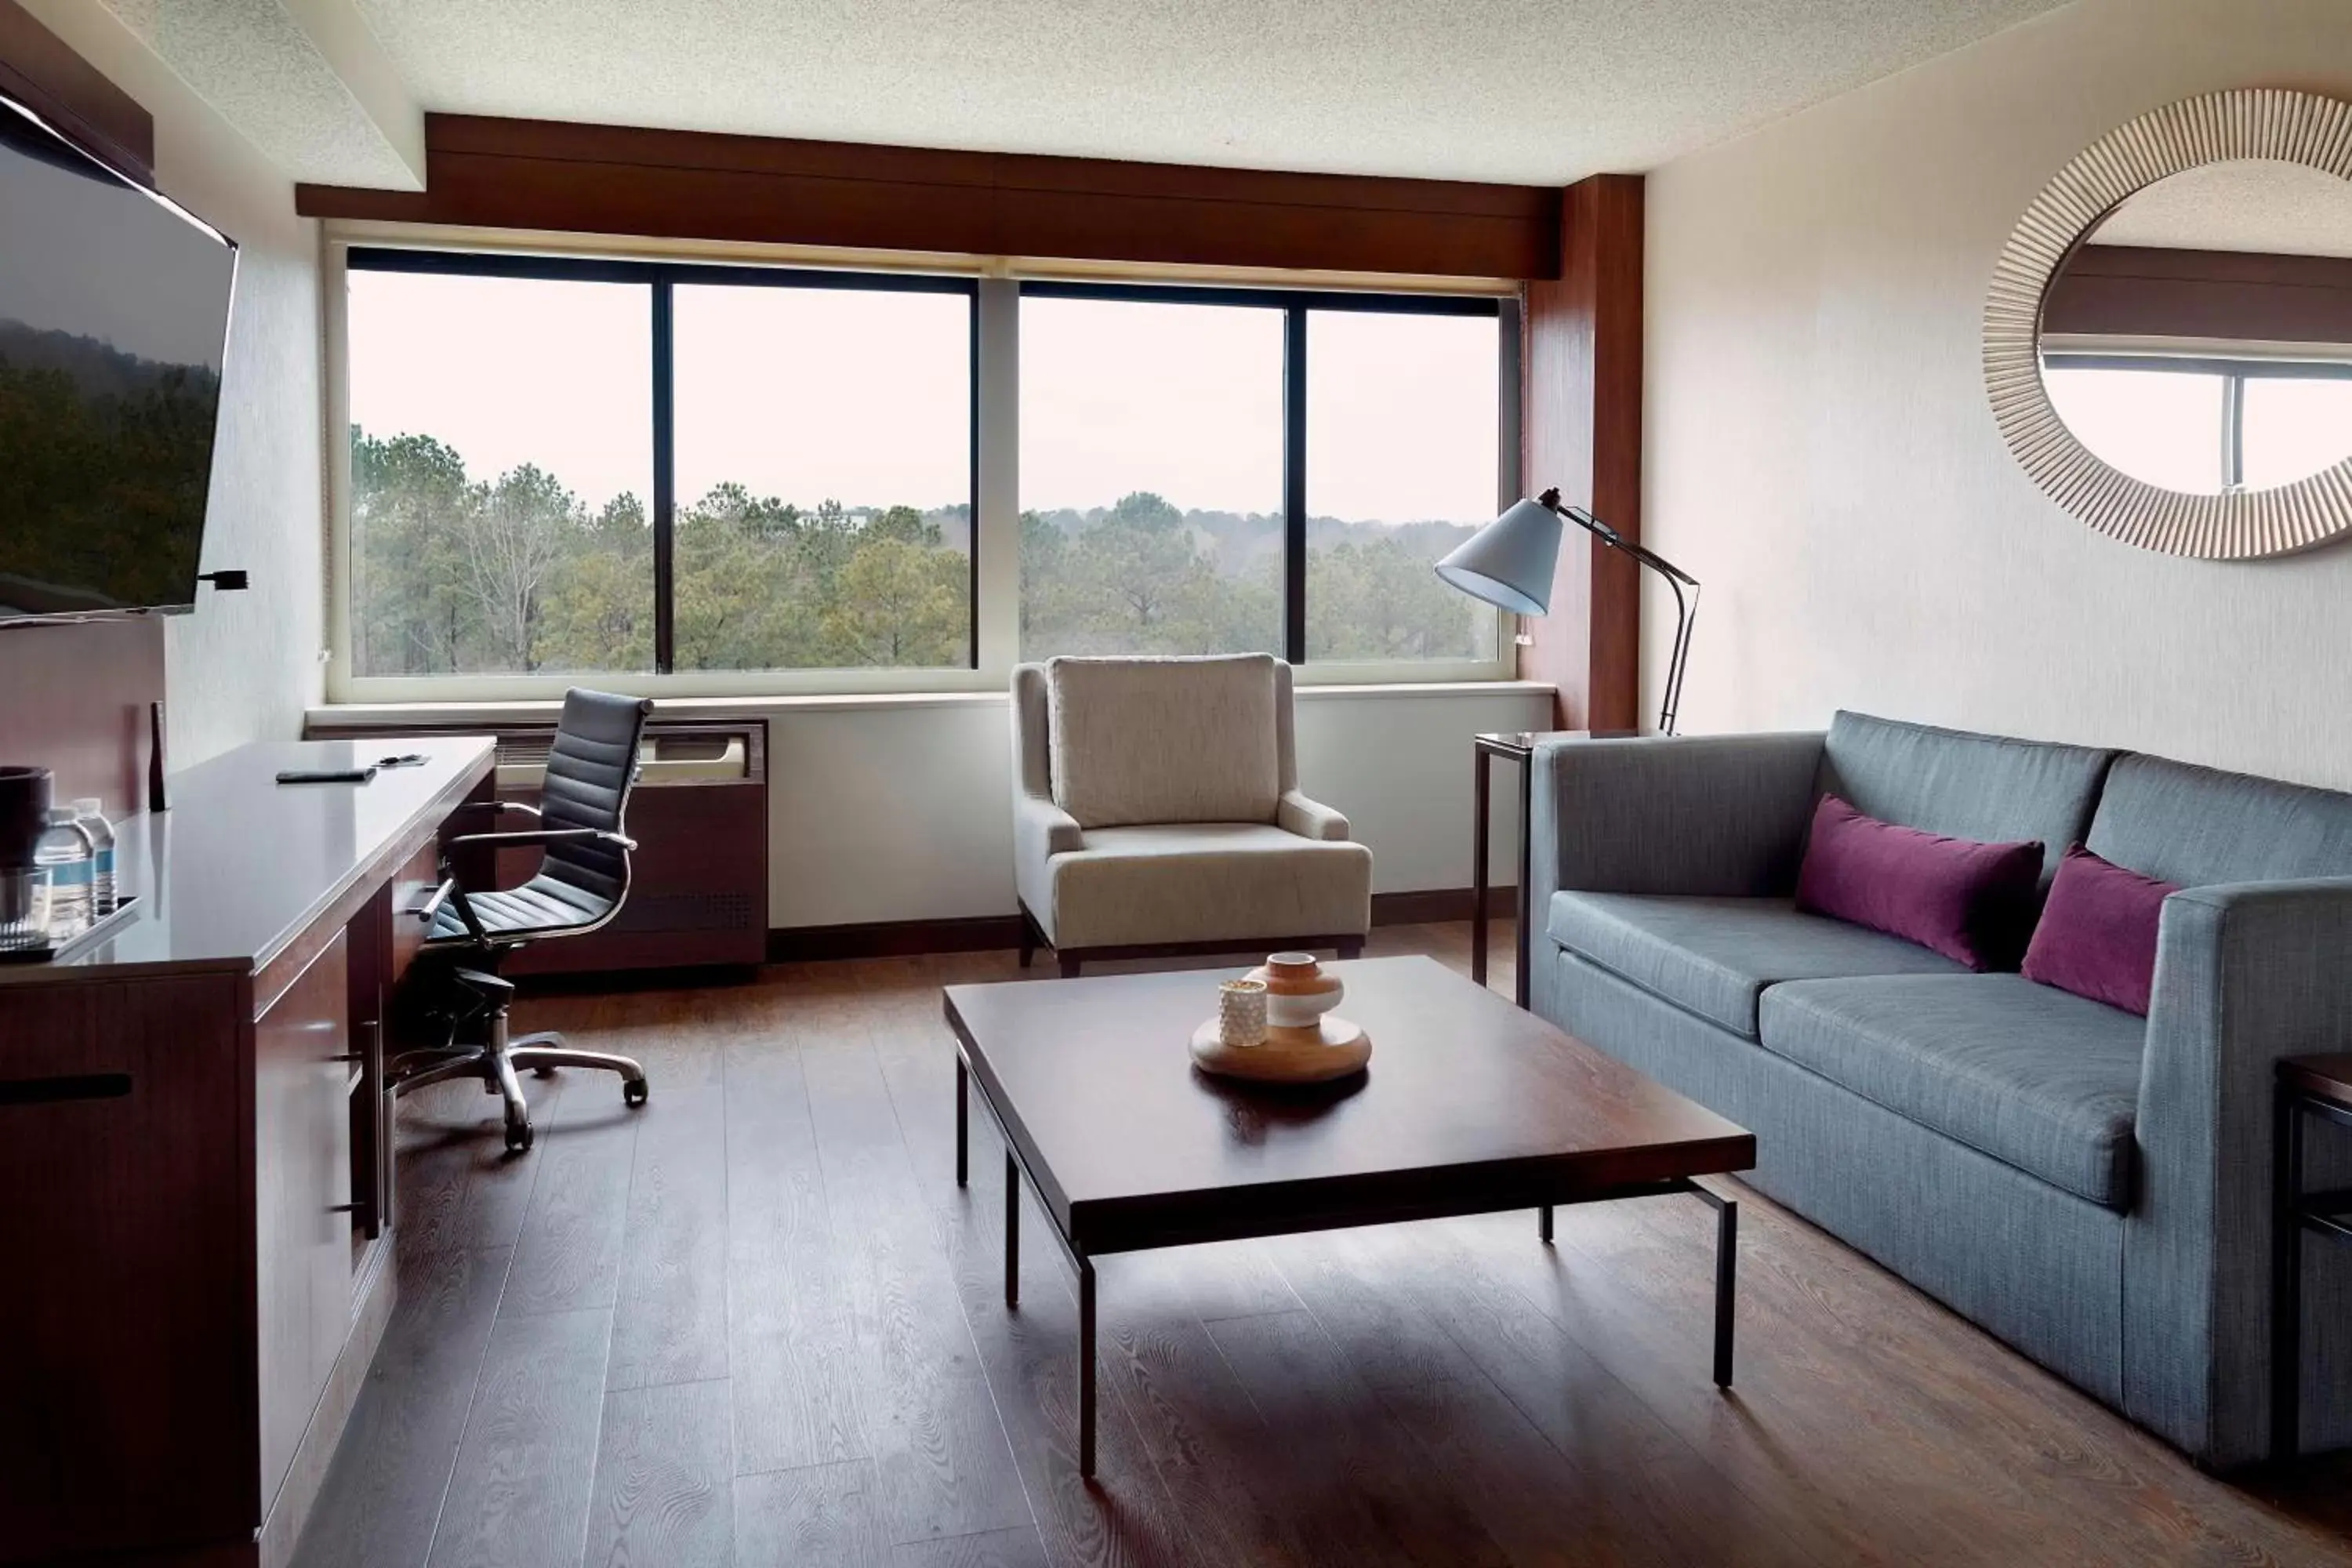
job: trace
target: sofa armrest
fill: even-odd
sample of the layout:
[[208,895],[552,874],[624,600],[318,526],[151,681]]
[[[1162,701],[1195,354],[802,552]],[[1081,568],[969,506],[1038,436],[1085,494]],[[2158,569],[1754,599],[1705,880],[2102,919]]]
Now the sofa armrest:
[[1075,819],[1048,797],[1016,788],[1013,800],[1015,879],[1017,895],[1051,940],[1055,923],[1051,900],[1051,879],[1048,866],[1051,856],[1084,848],[1083,832]]
[[1337,810],[1311,799],[1294,787],[1286,790],[1279,797],[1276,813],[1276,825],[1288,832],[1307,838],[1328,841],[1347,841],[1351,830],[1349,819]]
[[[2343,1049],[2352,1026],[2352,878],[2192,888],[2170,896],[2163,906],[2136,1131],[2139,1159],[2137,1193],[2126,1221],[2124,1255],[2124,1402],[2126,1412],[2213,1468],[2258,1459],[2267,1449],[2273,1064],[2283,1057]],[[2326,1165],[2346,1166],[2341,1147],[2314,1151],[2313,1184],[2329,1185]],[[2345,1305],[2340,1296],[2307,1298],[2305,1322]],[[2310,1409],[2305,1414],[2342,1432],[2348,1411]]]

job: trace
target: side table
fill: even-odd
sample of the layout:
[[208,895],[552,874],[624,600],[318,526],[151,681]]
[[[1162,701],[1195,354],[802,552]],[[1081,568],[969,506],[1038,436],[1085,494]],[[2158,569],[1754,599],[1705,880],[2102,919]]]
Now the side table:
[[2272,1460],[2293,1460],[2299,1447],[2300,1416],[2302,1243],[2305,1231],[2352,1239],[2352,1190],[2303,1191],[2305,1133],[2314,1115],[2352,1129],[2352,1053],[2287,1058],[2276,1063],[2271,1371]]
[[1528,1006],[1530,978],[1530,851],[1532,752],[1545,741],[1586,737],[1590,731],[1559,731],[1477,733],[1474,737],[1474,900],[1471,979],[1483,986],[1487,980],[1491,762],[1497,756],[1521,764],[1517,805],[1518,846],[1514,1000],[1522,1008]]

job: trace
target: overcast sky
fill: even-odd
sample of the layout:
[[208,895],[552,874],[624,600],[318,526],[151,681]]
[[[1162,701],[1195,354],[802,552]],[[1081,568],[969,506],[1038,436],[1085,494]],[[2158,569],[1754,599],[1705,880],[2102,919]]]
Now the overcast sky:
[[[724,479],[808,506],[829,496],[851,504],[940,506],[969,497],[969,305],[964,295],[697,286],[676,290],[677,494],[688,502]],[[478,479],[535,461],[594,506],[622,491],[651,493],[649,294],[643,287],[353,271],[350,274],[351,416],[372,434],[431,433],[456,448]],[[1270,310],[1031,298],[1022,305],[1021,505],[1036,509],[1102,507],[1134,489],[1154,489],[1181,507],[1270,513],[1281,508],[1282,315]],[[1357,520],[1485,521],[1496,512],[1496,322],[1492,319],[1318,313],[1309,319],[1309,510]]]
[[0,319],[98,339],[122,351],[152,360],[221,368],[234,253],[147,195],[118,182],[87,178],[34,159],[0,142]]

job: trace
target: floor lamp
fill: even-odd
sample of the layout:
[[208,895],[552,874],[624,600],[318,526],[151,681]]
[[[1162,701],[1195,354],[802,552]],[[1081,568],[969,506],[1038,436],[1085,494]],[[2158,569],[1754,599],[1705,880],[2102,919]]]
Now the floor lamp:
[[1439,577],[1462,592],[1516,615],[1539,616],[1547,615],[1564,519],[1578,524],[1609,548],[1626,554],[1660,574],[1675,595],[1678,620],[1659,722],[1660,732],[1674,735],[1699,587],[1697,580],[1638,542],[1632,542],[1583,509],[1562,503],[1558,489],[1548,489],[1534,500],[1520,500],[1435,564]]

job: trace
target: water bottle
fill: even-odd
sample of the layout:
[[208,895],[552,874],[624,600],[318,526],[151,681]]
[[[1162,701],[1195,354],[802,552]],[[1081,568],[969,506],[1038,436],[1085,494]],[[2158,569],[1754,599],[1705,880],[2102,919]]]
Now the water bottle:
[[102,802],[95,797],[82,797],[71,802],[75,819],[88,834],[94,848],[91,881],[91,918],[102,918],[115,910],[117,898],[115,869],[116,852],[115,840],[110,826],[102,815]]
[[36,847],[36,864],[47,873],[46,921],[51,942],[62,942],[86,930],[91,920],[91,883],[95,864],[95,847],[89,830],[76,820],[75,812],[69,806],[51,809],[48,827]]

